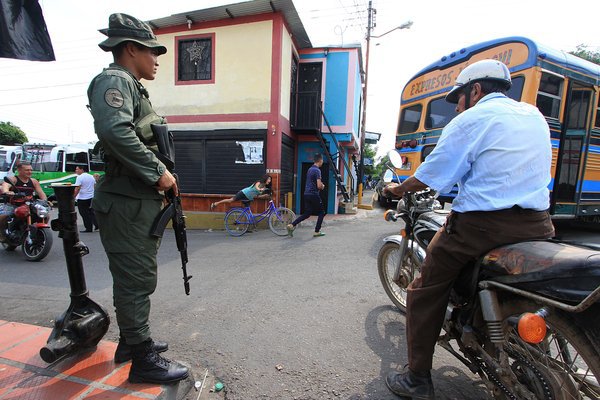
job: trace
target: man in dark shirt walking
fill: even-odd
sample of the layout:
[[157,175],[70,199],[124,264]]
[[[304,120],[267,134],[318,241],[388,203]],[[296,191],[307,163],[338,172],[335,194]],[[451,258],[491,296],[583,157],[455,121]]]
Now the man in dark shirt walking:
[[298,224],[313,215],[318,215],[317,224],[316,222],[314,237],[318,237],[325,236],[325,233],[320,231],[325,212],[324,207],[319,194],[319,191],[324,189],[325,185],[322,183],[320,167],[323,165],[323,156],[317,152],[314,157],[314,164],[308,169],[304,195],[305,205],[305,209],[304,213],[291,223],[287,225],[288,234],[291,238],[293,236],[293,232]]

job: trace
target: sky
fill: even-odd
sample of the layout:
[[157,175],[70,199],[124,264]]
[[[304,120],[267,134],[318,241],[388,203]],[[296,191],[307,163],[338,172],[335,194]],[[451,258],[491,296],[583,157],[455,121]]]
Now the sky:
[[[596,22],[600,12],[600,0],[572,0],[568,2],[553,0],[508,0],[504,1],[468,0],[444,1],[372,0],[376,11],[376,25],[371,35],[381,35],[409,20],[414,22],[410,29],[395,30],[379,38],[372,37],[370,48],[366,130],[383,134],[378,146],[378,156],[384,155],[394,144],[401,92],[408,80],[421,69],[455,50],[484,41],[507,36],[525,36],[559,50],[572,51],[580,44],[587,44],[590,50],[600,51],[600,25]],[[100,50],[96,45],[105,38],[96,30],[107,27],[109,14],[123,11],[146,21],[174,14],[237,2],[233,0],[144,0],[112,0],[92,1],[70,0],[39,0],[53,44],[57,60],[53,62],[35,62],[0,58],[0,121],[9,121],[23,129],[31,142],[87,142],[95,140],[91,115],[87,109],[86,89],[91,79],[113,60],[111,55]],[[293,0],[314,47],[362,43],[364,58],[368,0]]]

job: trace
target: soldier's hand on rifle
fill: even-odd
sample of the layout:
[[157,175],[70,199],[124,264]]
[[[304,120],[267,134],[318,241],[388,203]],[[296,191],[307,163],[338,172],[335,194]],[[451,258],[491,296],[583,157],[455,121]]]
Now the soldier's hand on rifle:
[[167,169],[163,174],[157,182],[155,187],[159,190],[164,191],[166,191],[172,188],[173,188],[175,195],[178,195],[178,190],[175,178],[174,177]]

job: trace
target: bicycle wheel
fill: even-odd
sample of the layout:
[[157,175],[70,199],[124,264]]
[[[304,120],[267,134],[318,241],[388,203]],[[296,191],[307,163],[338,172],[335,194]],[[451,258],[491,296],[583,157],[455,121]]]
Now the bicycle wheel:
[[240,209],[232,209],[226,213],[225,218],[225,227],[229,234],[233,236],[240,236],[244,234],[248,229],[250,223],[248,214],[244,210]]
[[287,229],[287,225],[293,222],[296,217],[293,211],[285,207],[280,207],[270,214],[268,222],[270,230],[274,233],[279,236],[285,236],[288,234]]

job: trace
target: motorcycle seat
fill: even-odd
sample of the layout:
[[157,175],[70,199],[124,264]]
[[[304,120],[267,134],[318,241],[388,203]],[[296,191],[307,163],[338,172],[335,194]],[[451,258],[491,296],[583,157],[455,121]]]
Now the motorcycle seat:
[[481,261],[480,280],[492,280],[525,290],[534,292],[544,296],[563,301],[581,301],[600,285],[600,248],[592,246],[570,244],[553,240],[540,240],[523,242],[504,246],[495,249],[486,254]]

